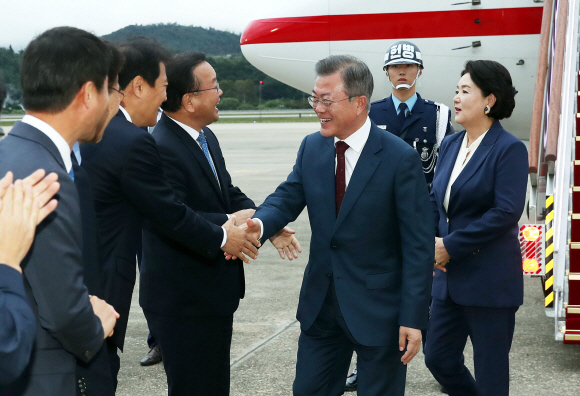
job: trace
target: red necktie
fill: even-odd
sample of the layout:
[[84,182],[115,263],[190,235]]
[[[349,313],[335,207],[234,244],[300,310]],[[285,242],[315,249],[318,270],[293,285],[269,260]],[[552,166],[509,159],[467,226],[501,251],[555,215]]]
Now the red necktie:
[[335,187],[336,209],[337,217],[345,194],[346,187],[345,172],[345,151],[349,148],[348,144],[343,141],[338,141],[336,144],[336,153],[337,163],[335,179]]

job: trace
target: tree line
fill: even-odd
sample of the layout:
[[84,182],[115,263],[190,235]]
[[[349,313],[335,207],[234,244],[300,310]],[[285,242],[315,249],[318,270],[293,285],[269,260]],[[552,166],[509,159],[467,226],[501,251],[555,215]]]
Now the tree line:
[[[223,95],[218,106],[221,110],[242,110],[284,108],[308,108],[306,94],[268,76],[251,65],[242,55],[239,44],[240,35],[219,30],[173,24],[156,24],[154,25],[131,25],[103,37],[108,40],[118,42],[136,35],[153,38],[170,50],[174,54],[187,51],[199,51],[207,54],[209,63],[215,68]],[[22,92],[20,84],[20,68],[22,61],[23,51],[14,51],[11,46],[7,48],[0,48],[0,82],[4,81],[9,95],[2,113],[22,112],[21,105]]]

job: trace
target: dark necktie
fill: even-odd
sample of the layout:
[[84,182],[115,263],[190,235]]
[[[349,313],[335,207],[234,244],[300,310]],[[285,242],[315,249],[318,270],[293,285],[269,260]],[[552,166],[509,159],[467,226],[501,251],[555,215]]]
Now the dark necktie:
[[343,141],[336,142],[336,153],[337,163],[335,179],[335,187],[336,209],[336,214],[338,215],[345,193],[346,188],[345,169],[345,151],[349,148],[348,144]]
[[201,132],[200,132],[198,137],[197,140],[200,144],[204,154],[206,158],[207,159],[217,181],[217,178],[218,180],[217,174],[212,161],[211,158],[208,147],[205,135],[203,131]]
[[71,159],[72,165],[70,170],[68,173],[71,178],[73,181],[73,183],[75,179],[74,174],[74,166],[77,165],[78,167],[78,162],[74,153],[75,152],[71,152]]
[[407,105],[403,102],[399,104],[399,109],[400,111],[398,115],[398,119],[402,130],[403,127],[405,122],[406,116],[405,111],[406,113]]

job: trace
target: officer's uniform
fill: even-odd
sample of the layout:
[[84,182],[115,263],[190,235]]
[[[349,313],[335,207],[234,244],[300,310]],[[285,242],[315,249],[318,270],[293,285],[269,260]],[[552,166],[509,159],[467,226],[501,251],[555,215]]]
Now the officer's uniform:
[[[432,181],[438,154],[438,148],[444,136],[455,133],[450,121],[450,111],[447,106],[438,104],[432,101],[424,99],[417,93],[417,100],[412,109],[408,112],[404,125],[400,125],[396,109],[391,96],[372,103],[369,117],[377,126],[400,137],[417,150],[420,155],[427,184],[430,186]],[[438,127],[445,121],[446,127]]]

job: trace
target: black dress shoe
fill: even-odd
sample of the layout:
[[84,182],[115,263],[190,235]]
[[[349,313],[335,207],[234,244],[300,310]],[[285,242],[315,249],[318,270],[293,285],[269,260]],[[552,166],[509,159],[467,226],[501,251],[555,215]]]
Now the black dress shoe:
[[144,358],[140,361],[140,365],[143,366],[149,366],[157,364],[161,362],[162,361],[162,357],[161,350],[159,346],[154,346]]
[[346,380],[345,388],[345,392],[349,392],[356,391],[357,389],[357,373],[354,372],[348,376]]

